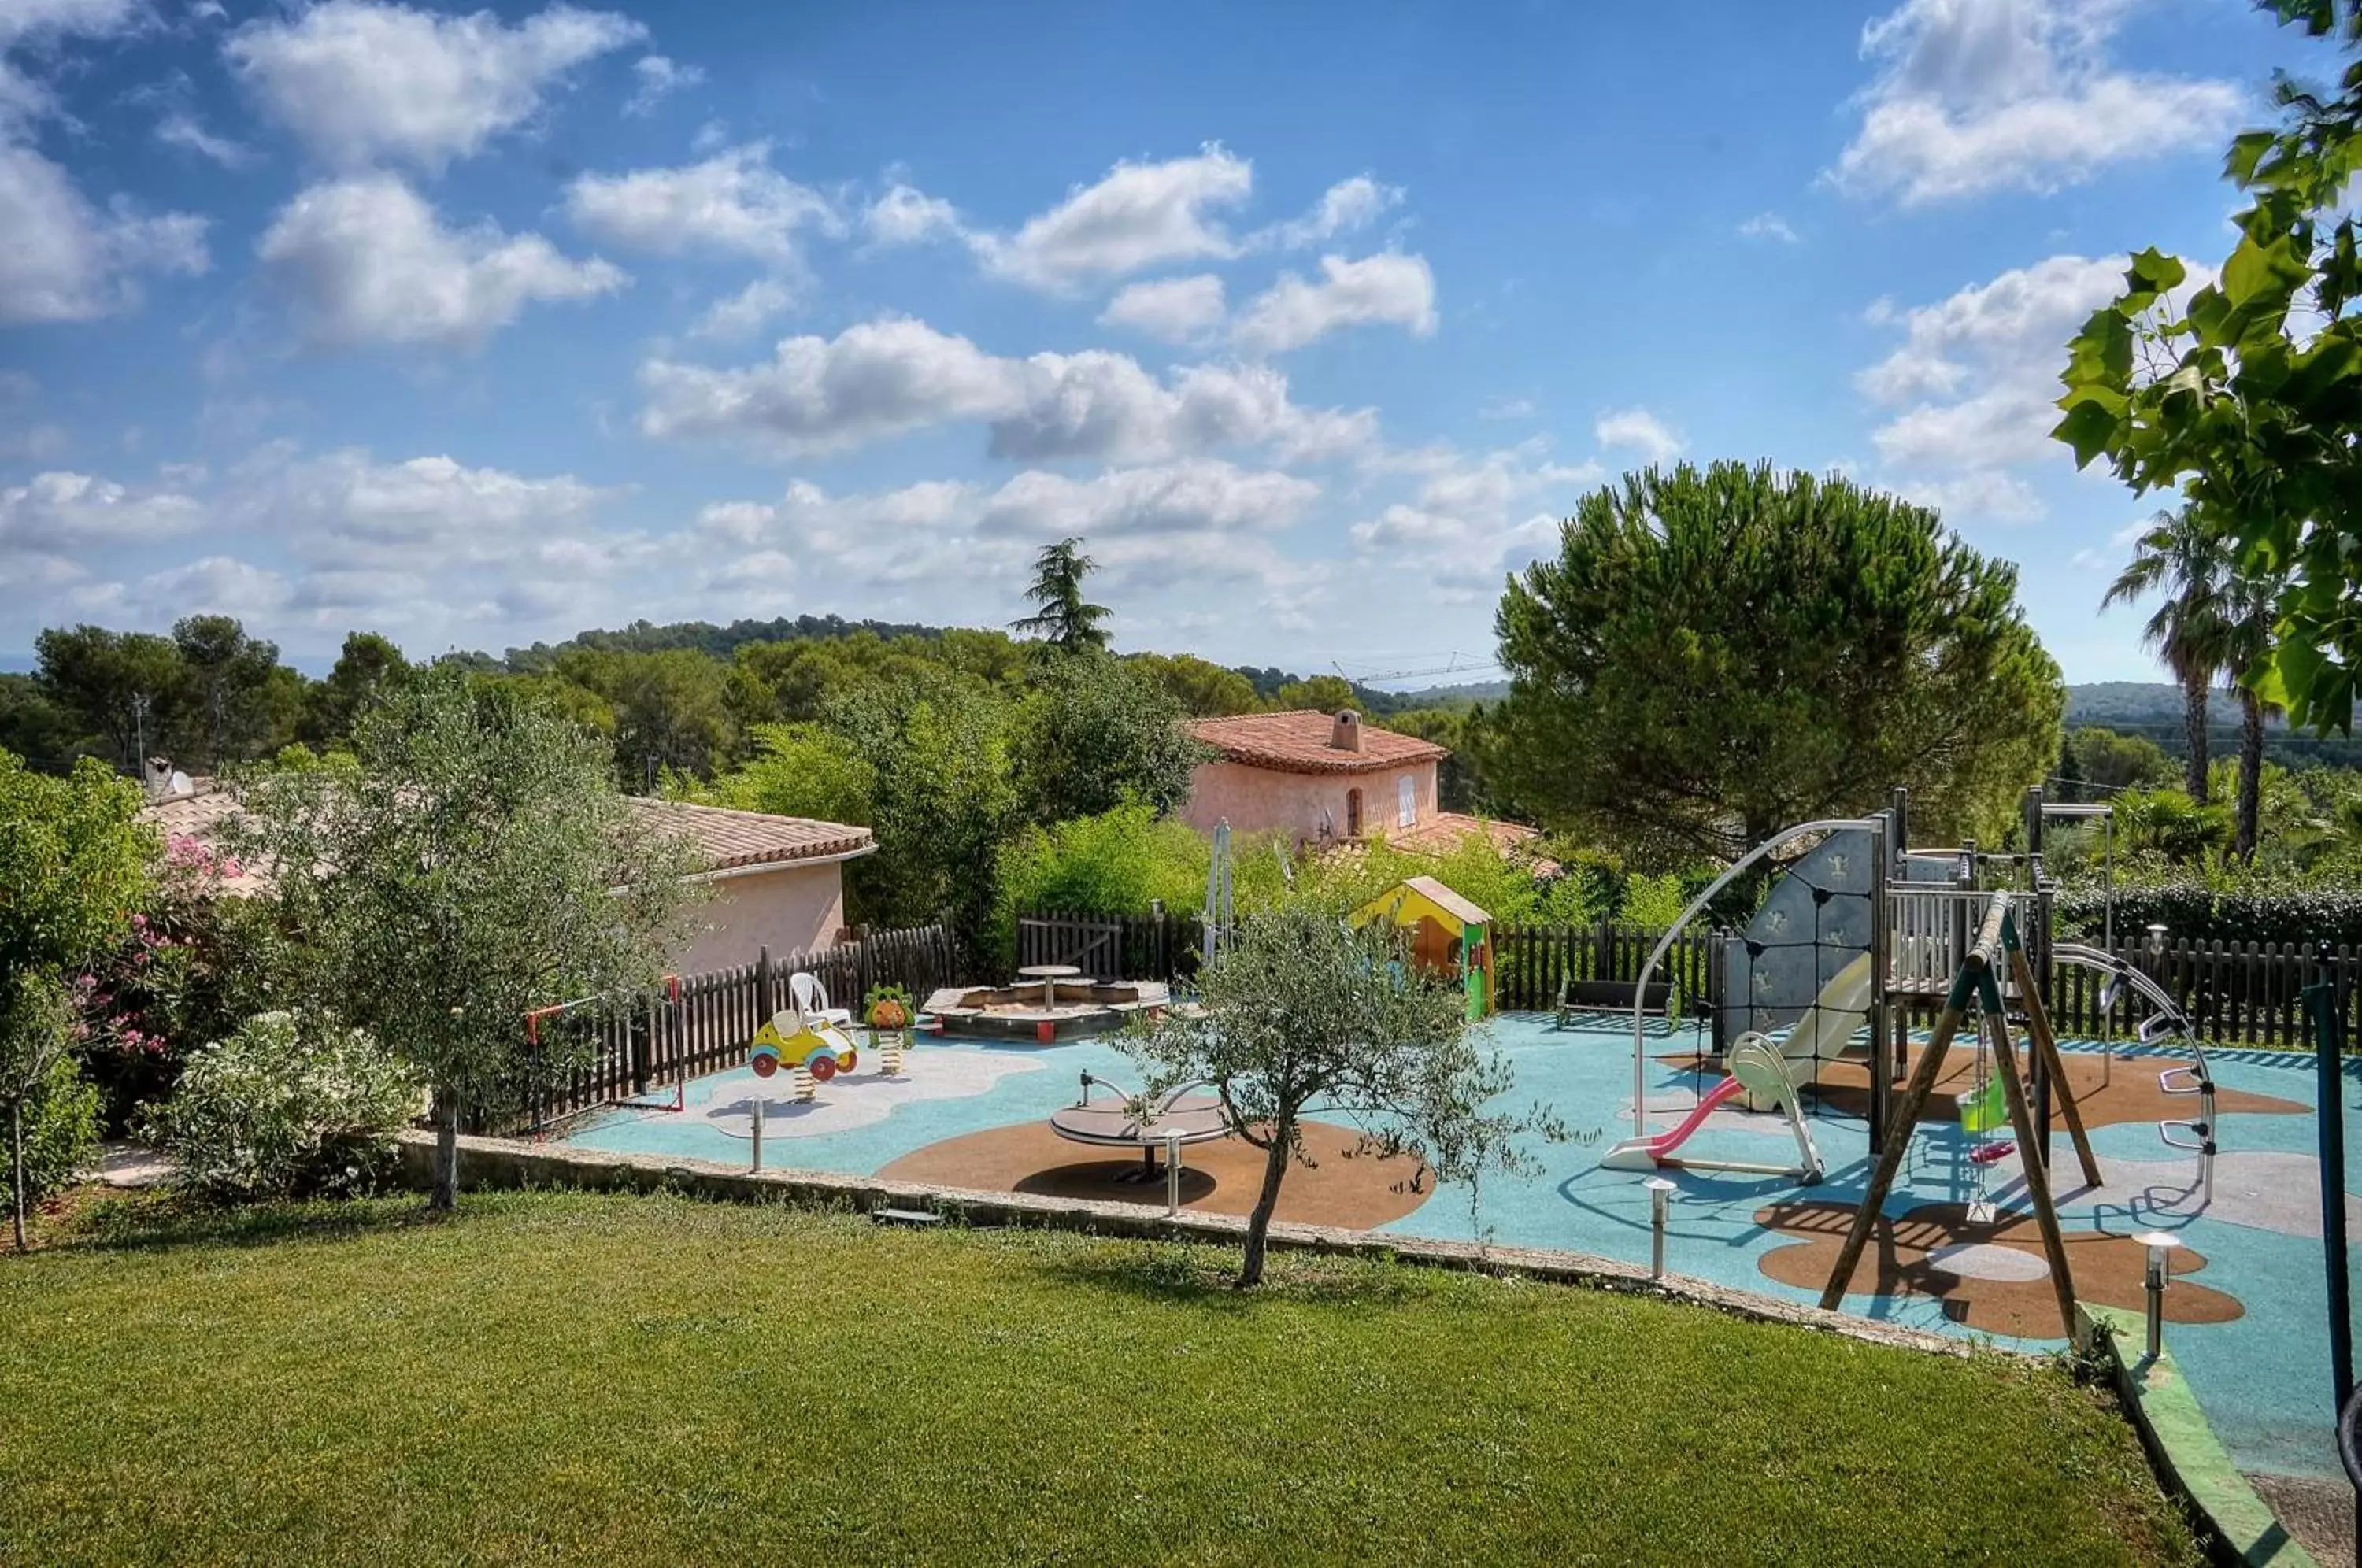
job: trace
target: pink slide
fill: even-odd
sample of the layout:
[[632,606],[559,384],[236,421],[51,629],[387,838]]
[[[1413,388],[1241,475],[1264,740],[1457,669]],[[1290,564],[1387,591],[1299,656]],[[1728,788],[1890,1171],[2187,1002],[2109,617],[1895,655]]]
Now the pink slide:
[[1606,1168],[1631,1169],[1650,1168],[1687,1140],[1714,1110],[1727,1100],[1745,1092],[1745,1087],[1736,1075],[1723,1078],[1700,1099],[1683,1121],[1671,1130],[1650,1137],[1630,1139],[1616,1146],[1600,1162]]

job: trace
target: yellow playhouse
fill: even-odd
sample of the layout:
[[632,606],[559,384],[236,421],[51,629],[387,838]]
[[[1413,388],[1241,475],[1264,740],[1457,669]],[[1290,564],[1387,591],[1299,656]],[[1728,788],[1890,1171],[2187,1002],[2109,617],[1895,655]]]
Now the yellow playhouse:
[[1422,970],[1461,977],[1465,987],[1469,1019],[1481,1019],[1494,1010],[1494,958],[1489,934],[1490,915],[1432,878],[1422,876],[1407,879],[1353,913],[1352,921],[1357,926],[1382,918],[1411,932],[1412,956]]

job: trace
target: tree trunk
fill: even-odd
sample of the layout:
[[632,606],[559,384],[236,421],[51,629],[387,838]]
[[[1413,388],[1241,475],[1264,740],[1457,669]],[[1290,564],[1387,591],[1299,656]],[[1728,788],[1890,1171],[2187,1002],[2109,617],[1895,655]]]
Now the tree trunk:
[[10,1102],[11,1180],[13,1236],[16,1250],[20,1253],[28,1250],[27,1221],[28,1215],[26,1165],[22,1121],[22,1099],[17,1098]]
[[1291,1154],[1296,1132],[1292,1118],[1275,1127],[1258,1198],[1249,1216],[1244,1258],[1239,1283],[1242,1287],[1259,1285],[1263,1279],[1269,1228]]
[[2204,671],[2184,676],[2186,757],[2185,777],[2186,790],[2196,803],[2206,804],[2208,800],[2208,752],[2207,748],[2208,677]]
[[447,1212],[455,1209],[458,1191],[458,1156],[457,1142],[459,1121],[458,1099],[455,1091],[438,1087],[435,1098],[435,1119],[437,1140],[435,1157],[433,1187],[430,1198],[430,1209]]
[[2236,828],[2234,853],[2240,860],[2251,862],[2257,845],[2260,802],[2260,778],[2265,742],[2264,706],[2255,691],[2242,687],[2243,728],[2240,758],[2240,776],[2236,806]]

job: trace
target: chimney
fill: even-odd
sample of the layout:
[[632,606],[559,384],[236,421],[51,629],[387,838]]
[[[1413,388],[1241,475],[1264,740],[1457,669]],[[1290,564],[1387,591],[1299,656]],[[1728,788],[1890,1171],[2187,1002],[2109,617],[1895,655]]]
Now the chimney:
[[1361,727],[1360,716],[1353,710],[1340,710],[1333,718],[1330,749],[1357,753],[1362,750]]
[[169,758],[161,756],[150,756],[144,760],[143,781],[147,797],[152,801],[163,798],[170,790],[172,769]]

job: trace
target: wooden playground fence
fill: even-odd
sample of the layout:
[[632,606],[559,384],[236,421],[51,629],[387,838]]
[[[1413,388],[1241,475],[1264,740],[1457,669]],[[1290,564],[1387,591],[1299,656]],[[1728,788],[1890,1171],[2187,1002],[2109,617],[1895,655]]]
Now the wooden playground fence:
[[960,979],[953,932],[939,923],[922,927],[869,933],[850,943],[775,957],[764,947],[754,963],[680,978],[677,1000],[660,992],[623,1006],[553,1019],[543,1024],[543,1045],[533,1052],[513,1122],[535,1131],[572,1114],[626,1098],[636,1098],[742,1063],[756,1030],[788,999],[789,976],[803,970],[817,976],[833,1005],[858,1012],[872,985],[900,984],[922,1005],[932,990]]
[[[933,989],[963,981],[954,933],[941,923],[875,933],[825,949],[800,952],[681,979],[677,1002],[658,994],[625,1006],[549,1020],[511,1118],[480,1119],[479,1131],[522,1125],[536,1130],[572,1114],[738,1065],[757,1026],[786,999],[788,977],[800,969],[817,975],[835,1005],[857,1010],[872,984],[901,984],[921,1003]],[[2301,991],[2318,977],[2333,981],[2350,1040],[2362,1040],[2355,982],[2362,977],[2362,953],[2341,945],[2322,964],[2309,944],[2180,941],[2152,955],[2136,943],[2114,950],[2171,993],[2202,1040],[2213,1045],[2305,1048],[2310,1043]],[[1019,918],[1019,964],[1071,963],[1099,978],[1187,980],[1196,973],[1200,942],[1198,916],[1157,911],[1146,915],[1046,912]],[[1659,930],[1603,922],[1587,925],[1496,925],[1494,935],[1497,1005],[1508,1010],[1551,1010],[1568,980],[1631,985],[1663,933]],[[2145,1017],[2136,997],[2121,995],[2103,1012],[2103,975],[2062,965],[2054,967],[2046,996],[2054,1029],[2062,1037],[2129,1038]],[[1701,1014],[1719,992],[1721,942],[1713,931],[1685,931],[1670,948],[1656,977],[1672,983],[1683,1016]]]
[[[2163,985],[2208,1043],[2304,1048],[2309,1043],[2301,995],[2316,977],[2331,979],[2348,1021],[2348,1038],[2362,1038],[2362,1010],[2356,1010],[2356,981],[2362,978],[2362,952],[2341,945],[2317,971],[2311,944],[2183,940],[2151,955],[2137,943],[2120,943],[2114,953]],[[1196,972],[1200,943],[1198,916],[1159,910],[1148,915],[1046,911],[1019,918],[1019,963],[1069,963],[1105,978],[1187,980]],[[1663,931],[1605,922],[1584,925],[1495,925],[1496,991],[1500,1007],[1514,1010],[1551,1010],[1567,980],[1631,985]],[[2130,994],[2114,999],[2104,1017],[2098,1003],[2105,977],[2088,969],[2055,966],[2046,996],[2055,1030],[2064,1037],[2129,1038],[2145,1016]],[[1684,1015],[1709,1008],[1719,994],[1721,944],[1716,933],[1695,927],[1683,933],[1669,950],[1656,977],[1672,983]]]

